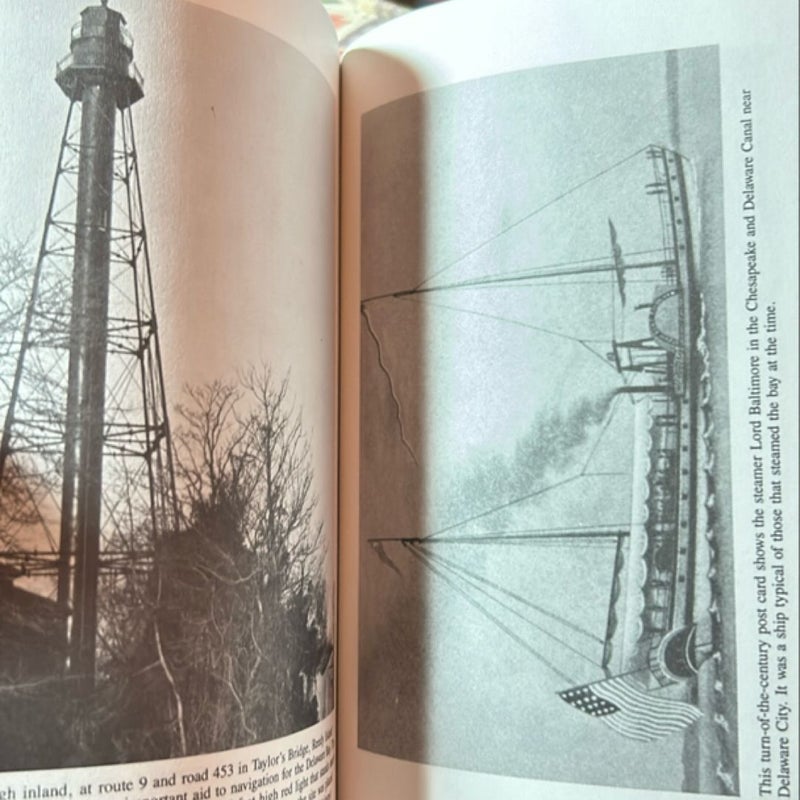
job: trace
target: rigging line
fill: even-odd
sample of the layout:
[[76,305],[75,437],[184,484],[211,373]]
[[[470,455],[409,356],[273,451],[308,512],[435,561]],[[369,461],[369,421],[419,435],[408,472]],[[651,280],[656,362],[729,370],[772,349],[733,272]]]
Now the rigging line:
[[600,177],[612,171],[628,161],[637,157],[648,149],[648,145],[604,169],[573,187],[543,204],[518,220],[510,224],[488,239],[473,247],[455,259],[449,262],[419,283],[413,288],[418,289],[438,277],[470,256],[479,251],[495,240],[506,234],[534,216]]
[[579,539],[564,537],[562,541],[551,539],[536,540],[536,537],[528,538],[516,536],[508,537],[499,536],[487,539],[464,537],[453,537],[449,539],[438,539],[425,543],[430,545],[444,542],[454,544],[471,546],[492,545],[502,545],[506,547],[515,546],[519,547],[534,546],[540,549],[551,549],[563,552],[571,550],[578,552],[584,552],[588,550],[598,550],[607,552],[614,546],[610,540],[600,538],[594,539]]
[[[409,295],[422,294],[428,294],[445,291],[460,290],[466,288],[484,288],[510,284],[520,285],[523,281],[536,280],[540,277],[545,278],[554,278],[567,277],[575,275],[603,274],[609,273],[614,267],[606,263],[599,263],[591,267],[579,267],[550,272],[543,268],[537,268],[527,272],[518,272],[512,275],[502,274],[489,277],[470,278],[455,282],[431,286],[397,291],[391,294],[375,296],[367,300],[377,300],[386,297],[398,298]],[[660,265],[660,261],[638,266],[645,268]]]
[[450,567],[450,571],[466,584],[483,595],[506,611],[520,619],[531,627],[538,631],[548,638],[553,640],[574,654],[588,662],[593,666],[602,668],[602,664],[594,660],[589,656],[537,623],[527,617],[508,603],[494,597],[486,590],[460,575],[458,570]]
[[500,316],[441,303],[432,302],[415,296],[406,296],[399,299],[429,306],[451,311],[475,316],[516,326],[571,341],[583,346],[594,356],[600,360],[615,373],[617,369],[606,358],[589,346],[588,341],[570,335],[520,321]]
[[[472,538],[478,539],[483,537],[504,534],[538,534],[539,538],[545,538],[561,537],[566,535],[581,538],[587,538],[609,536],[617,536],[621,527],[612,523],[601,524],[588,526],[579,525],[544,528],[523,528],[494,532],[488,531]],[[612,473],[593,473],[594,477],[614,477],[629,474],[614,472]]]
[[[607,269],[590,272],[582,272],[573,274],[596,275],[594,279],[581,280],[573,279],[568,280],[560,279],[558,275],[545,276],[545,278],[538,277],[534,274],[521,274],[514,279],[503,282],[493,279],[486,283],[482,280],[468,283],[449,284],[418,291],[399,291],[370,297],[362,300],[363,305],[374,301],[403,299],[415,295],[429,295],[438,291],[449,291],[476,292],[528,289],[576,287],[590,287],[603,288],[609,285]],[[644,278],[625,278],[626,285],[643,285],[652,286],[664,280],[661,276]],[[664,257],[658,264],[671,260]]]
[[516,593],[485,577],[475,573],[437,553],[426,551],[433,559],[449,566],[456,572],[460,572],[478,582],[485,584],[500,593],[506,595],[533,610],[575,632],[584,636],[601,645],[605,644],[603,639],[590,631],[583,628],[579,625],[564,618],[534,603],[530,600]]
[[[599,267],[604,267],[603,271],[609,271],[612,266],[609,263],[608,255],[604,255],[583,259],[568,261],[554,262],[547,264],[538,265],[532,268],[528,268],[511,271],[510,270],[485,276],[487,278],[518,275],[533,274],[537,272],[559,267],[574,266],[578,266],[584,264],[595,264]],[[643,250],[626,252],[624,257],[628,258],[654,254],[655,253],[664,253],[664,247]]]
[[[524,281],[538,281],[542,278],[561,278],[579,275],[602,275],[614,271],[614,264],[598,263],[588,267],[551,268],[551,272],[542,266],[526,272],[519,271],[510,275],[504,273],[489,277],[476,277],[425,287],[415,287],[371,296],[361,301],[362,306],[375,301],[386,299],[395,299],[410,295],[430,294],[439,292],[477,288],[483,289],[512,284],[516,286],[525,285]],[[639,270],[663,268],[664,263],[662,259],[627,266],[629,270],[635,269]],[[598,284],[604,283],[598,280]]]
[[[616,477],[628,474],[619,472],[586,472],[588,462],[580,473],[536,490],[526,495],[515,498],[505,503],[498,505],[467,518],[451,524],[425,536],[419,537],[416,541],[423,542],[431,540],[438,540],[441,535],[504,509],[536,497],[580,479],[588,477]],[[460,542],[466,539],[459,537]],[[399,539],[405,542],[409,539]]]
[[443,303],[438,303],[425,300],[416,296],[406,296],[399,299],[409,302],[424,303],[430,306],[461,313],[468,314],[504,323],[547,334],[557,338],[562,338],[580,344],[584,344],[584,340],[569,334],[564,333],[510,318],[470,309],[464,308]]
[[[565,267],[572,267],[576,269],[562,274],[570,274],[607,273],[613,271],[613,264],[609,263],[608,255],[565,261],[552,262],[514,270],[504,270],[500,272],[484,274],[479,278],[465,279],[464,286],[480,286],[482,282],[492,283],[492,281],[534,278],[540,273]],[[664,247],[633,251],[625,253],[626,258],[664,254]],[[375,300],[393,297],[400,292],[390,292],[371,296],[361,301],[367,303]],[[426,291],[432,291],[443,288],[457,288],[461,286],[461,281],[451,284],[428,287]],[[579,269],[584,265],[592,265],[593,267]],[[639,266],[633,263],[632,268]],[[411,293],[418,290],[412,288]]]
[[[590,476],[617,475],[621,473],[587,473],[588,466],[596,451],[616,412],[617,401],[619,396],[612,398],[610,408],[596,440],[589,453],[579,474],[567,478],[523,496],[511,500],[505,503],[451,524],[432,533],[420,538],[420,541],[432,540],[444,533],[454,530],[467,524],[486,517],[499,511],[561,487],[581,478]],[[362,312],[368,320],[368,313],[362,307]]]
[[[433,543],[460,543],[479,542],[485,540],[493,541],[504,537],[508,540],[514,539],[525,540],[558,540],[566,538],[573,538],[585,540],[600,539],[608,537],[616,538],[621,534],[620,526],[611,523],[589,526],[576,525],[571,527],[536,528],[521,528],[502,531],[487,531],[481,534],[466,536],[438,537]],[[425,537],[371,537],[367,542],[391,542],[414,543],[423,542]],[[612,473],[595,473],[590,476],[596,477],[615,477],[629,474],[614,472]]]
[[[617,285],[607,267],[590,272],[586,271],[557,274],[553,273],[543,276],[544,280],[531,273],[522,274],[507,278],[492,278],[442,285],[417,291],[398,291],[388,295],[375,296],[361,302],[366,303],[374,300],[391,299],[403,299],[409,296],[427,295],[445,291],[476,292],[528,289],[577,287],[589,287],[601,289],[610,285],[615,291]],[[644,278],[625,278],[625,285],[638,285],[653,286],[664,280],[661,276]],[[565,280],[560,278],[576,275],[593,275],[597,276],[593,279],[579,280],[575,279]],[[671,259],[665,258],[647,265],[661,267]]]
[[429,540],[449,531],[454,530],[467,524],[486,517],[497,512],[533,498],[570,483],[583,477],[584,475],[580,474],[569,477],[550,485],[536,490],[528,494],[513,499],[507,502],[478,513],[472,516],[454,523],[425,536],[420,538],[421,541]]
[[521,637],[494,615],[485,608],[440,570],[436,565],[429,562],[422,553],[418,552],[415,548],[409,547],[410,552],[427,568],[437,575],[449,586],[455,591],[462,595],[466,601],[503,631],[541,663],[547,667],[571,686],[575,682],[573,678],[560,670],[543,656],[535,650]]
[[611,399],[611,405],[596,440],[589,453],[579,474],[562,480],[526,495],[512,500],[440,529],[424,537],[420,537],[420,541],[432,540],[445,533],[519,503],[523,502],[584,477],[613,475],[617,475],[621,473],[587,473],[588,466],[596,451],[616,412],[618,396]]
[[615,546],[615,542],[610,537],[629,536],[627,531],[612,532],[587,535],[573,534],[561,534],[555,537],[549,536],[539,536],[530,534],[516,535],[499,534],[488,536],[443,536],[430,540],[423,537],[377,537],[368,539],[370,544],[382,543],[421,544],[428,546],[436,545],[481,546],[497,545],[522,547],[531,546],[564,550],[581,550],[594,549],[607,551]]
[[[515,270],[504,270],[500,272],[484,274],[479,278],[463,279],[471,284],[480,280],[490,282],[502,279],[512,280],[518,278],[534,277],[540,272],[545,272],[565,267],[573,267],[578,274],[597,272],[608,272],[611,268],[607,257],[597,256],[589,258],[570,261],[563,261],[537,265]],[[428,292],[438,288],[448,286],[459,286],[459,281],[454,284],[442,284],[438,286],[427,287]],[[571,270],[566,274],[573,274]]]
[[366,308],[362,304],[361,313],[365,320],[368,331],[376,346],[378,358],[378,363],[380,368],[385,375],[389,386],[391,397],[395,407],[395,415],[399,429],[401,442],[412,458],[415,464],[419,467],[419,462],[415,453],[411,445],[406,436],[402,418],[400,402],[394,384],[393,379],[389,370],[384,361],[381,343],[376,332],[373,327],[369,314]]
[[582,476],[587,475],[586,471],[604,436],[619,406],[618,402],[620,395],[617,395],[612,399],[610,407],[593,446],[591,448],[580,474]]

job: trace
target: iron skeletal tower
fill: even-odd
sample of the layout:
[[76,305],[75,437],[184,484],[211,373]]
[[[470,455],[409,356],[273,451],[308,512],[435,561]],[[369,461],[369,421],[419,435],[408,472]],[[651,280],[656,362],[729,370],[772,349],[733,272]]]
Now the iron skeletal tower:
[[114,599],[122,581],[147,570],[157,539],[176,526],[175,481],[161,358],[131,107],[144,97],[143,80],[133,61],[133,43],[122,15],[103,4],[87,7],[72,30],[70,52],[57,66],[56,82],[70,101],[45,225],[17,347],[18,357],[5,382],[7,405],[0,449],[0,582],[20,593],[52,598],[53,616],[59,618],[55,664],[88,686],[94,681],[98,636],[114,609]]

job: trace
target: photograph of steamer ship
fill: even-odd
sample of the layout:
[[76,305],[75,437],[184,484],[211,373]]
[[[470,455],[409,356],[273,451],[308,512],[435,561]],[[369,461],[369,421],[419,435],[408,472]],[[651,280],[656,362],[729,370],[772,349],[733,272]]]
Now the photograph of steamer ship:
[[366,749],[415,761],[520,776],[691,792],[737,794],[735,656],[730,525],[718,55],[713,47],[549,67],[488,78],[406,98],[370,113],[363,128],[362,350],[359,743]]

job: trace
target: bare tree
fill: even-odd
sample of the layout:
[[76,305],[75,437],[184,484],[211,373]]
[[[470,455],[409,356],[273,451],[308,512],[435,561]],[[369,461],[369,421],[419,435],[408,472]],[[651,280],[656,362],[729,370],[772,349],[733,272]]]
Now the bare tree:
[[[18,365],[23,349],[23,334],[29,309],[35,262],[26,243],[0,239],[0,436],[4,432]],[[59,460],[5,452],[3,456],[4,463],[0,488],[0,556],[15,552],[20,545],[18,538],[21,531],[40,522],[42,511],[58,482]],[[38,415],[58,426],[57,399],[59,391],[59,376],[52,363],[28,356],[26,376],[17,387],[17,414],[21,405],[34,404]],[[41,289],[41,307],[46,310],[44,327],[40,324],[37,330],[39,337],[54,336],[68,290],[62,282],[52,282]],[[29,391],[32,396],[18,399]]]
[[[182,522],[157,540],[145,509],[138,507],[137,470],[124,464],[112,474],[119,493],[112,510],[109,538],[115,557],[105,556],[99,606],[97,686],[92,695],[73,698],[68,684],[55,679],[29,687],[15,679],[0,686],[0,729],[13,730],[16,720],[31,720],[15,751],[9,751],[7,763],[19,767],[43,765],[42,752],[52,755],[52,766],[152,758],[217,750],[274,738],[318,721],[313,682],[332,657],[324,569],[325,554],[309,445],[299,412],[293,405],[288,378],[276,381],[268,368],[250,369],[235,383],[217,382],[188,389],[175,421],[174,443]],[[16,577],[14,556],[42,511],[58,504],[50,498],[62,468],[58,455],[32,462],[15,453],[6,462],[0,510],[0,566],[6,579]],[[4,420],[22,342],[22,331],[31,289],[32,261],[25,247],[0,242],[0,415]],[[26,363],[26,390],[55,424],[61,424],[54,401],[64,374],[52,367],[61,349]],[[36,340],[57,345],[65,330],[62,309],[66,289],[58,279],[41,288],[43,307],[54,311],[37,317]]]
[[0,239],[0,358],[2,365],[0,372],[4,380],[9,371],[6,360],[10,358],[15,361],[18,354],[18,334],[21,327],[30,288],[29,285],[32,271],[30,255],[25,244]]
[[305,572],[314,572],[313,560],[319,561],[320,529],[312,529],[317,500],[314,494],[308,441],[303,431],[301,416],[290,406],[288,378],[276,384],[268,369],[252,369],[243,375],[239,386],[218,382],[186,390],[190,402],[179,407],[181,422],[176,439],[178,478],[184,488],[184,510],[190,526],[217,526],[217,536],[233,536],[250,550],[270,560],[270,573],[282,578],[285,590],[292,591]]
[[[0,239],[0,426],[4,425],[19,348],[19,331],[22,326],[25,309],[27,289],[31,270],[29,256],[24,245]],[[0,497],[0,552],[14,544],[8,532],[9,525],[20,520],[28,522],[32,509],[21,468],[11,464]]]
[[180,406],[176,437],[176,461],[184,522],[182,528],[156,544],[155,566],[149,592],[149,622],[125,661],[124,670],[137,676],[130,684],[136,690],[114,698],[129,724],[115,732],[121,748],[130,757],[207,752],[277,737],[315,722],[319,715],[312,685],[332,651],[326,612],[322,528],[317,518],[310,449],[299,412],[292,406],[288,378],[276,382],[268,369],[252,369],[236,385],[218,382],[186,390],[187,402]]

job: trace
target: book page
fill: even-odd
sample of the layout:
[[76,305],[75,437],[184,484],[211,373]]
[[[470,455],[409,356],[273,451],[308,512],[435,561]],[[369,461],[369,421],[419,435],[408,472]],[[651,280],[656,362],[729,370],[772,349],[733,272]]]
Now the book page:
[[128,0],[88,3],[1,0],[0,19],[8,38],[2,56],[0,247],[0,420],[0,798],[308,798],[334,797],[334,709],[336,509],[338,64],[336,34],[321,4],[293,0],[202,2]]
[[797,694],[797,449],[797,89],[783,79],[797,70],[796,10],[788,2],[757,11],[745,4],[679,5],[505,2],[488,12],[468,1],[412,14],[372,33],[343,62],[343,352],[340,785],[347,798],[634,797],[695,794],[788,797],[796,795]]

